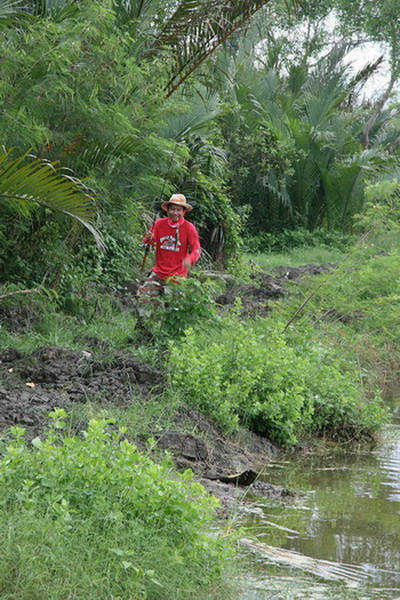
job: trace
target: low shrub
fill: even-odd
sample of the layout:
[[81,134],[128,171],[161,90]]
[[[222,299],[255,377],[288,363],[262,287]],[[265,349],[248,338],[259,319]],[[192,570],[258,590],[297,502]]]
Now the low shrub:
[[248,253],[278,253],[287,252],[296,248],[324,246],[337,249],[345,251],[354,240],[354,236],[349,235],[339,231],[330,231],[325,229],[321,229],[310,231],[303,228],[299,228],[294,230],[287,230],[277,233],[270,233],[266,232],[248,236],[245,243],[245,248]]
[[20,598],[33,600],[46,597],[55,600],[71,597],[82,600],[118,598],[147,599],[202,597],[202,591],[218,581],[227,555],[227,543],[207,534],[217,501],[208,496],[201,485],[193,482],[191,471],[176,475],[169,460],[156,464],[122,436],[109,420],[93,419],[80,436],[65,437],[59,433],[63,426],[64,410],[51,413],[52,423],[45,439],[36,438],[29,445],[21,429],[13,427],[11,440],[4,441],[0,469],[0,536],[3,556],[0,571],[0,594],[3,599]]
[[239,423],[284,445],[290,445],[296,442],[298,433],[311,416],[312,408],[307,401],[304,374],[304,360],[294,352],[277,332],[270,329],[260,336],[249,326],[233,318],[226,321],[214,336],[189,330],[181,344],[172,344],[170,363],[170,384],[173,392],[179,392],[185,401],[208,414],[226,431],[235,431]]
[[162,297],[162,301],[159,305],[155,307],[153,318],[149,322],[149,326],[157,338],[167,338],[171,336],[175,338],[181,336],[187,328],[203,322],[218,322],[218,316],[216,311],[216,307],[211,294],[211,288],[214,282],[208,281],[202,282],[196,277],[180,278],[178,283],[172,283],[167,286],[165,295]]
[[284,336],[279,323],[260,318],[252,327],[230,316],[217,331],[202,332],[189,329],[181,343],[172,343],[169,367],[169,378],[171,393],[177,393],[189,404],[211,416],[225,432],[234,432],[240,424],[284,446],[294,445],[302,433],[313,431],[316,435],[337,435],[339,427],[357,426],[359,431],[372,431],[382,423],[384,412],[380,407],[380,398],[375,398],[363,405],[359,380],[349,367],[346,371],[328,350],[322,351],[310,341],[299,347]]
[[363,397],[359,379],[356,372],[347,365],[347,369],[337,360],[330,355],[328,359],[318,359],[312,360],[312,351],[309,356],[309,367],[306,374],[306,382],[313,408],[312,420],[307,425],[306,432],[314,436],[325,437],[338,441],[360,441],[371,438],[376,431],[388,420],[388,412],[385,408],[380,394],[375,390],[369,399]]

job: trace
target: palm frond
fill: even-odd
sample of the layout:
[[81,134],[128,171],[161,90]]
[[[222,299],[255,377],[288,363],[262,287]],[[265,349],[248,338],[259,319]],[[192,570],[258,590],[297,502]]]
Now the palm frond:
[[158,8],[157,4],[152,0],[113,0],[112,5],[116,13],[120,23],[124,24],[133,20],[146,19],[154,14]]
[[94,219],[97,212],[93,194],[83,182],[69,175],[64,174],[57,170],[55,165],[46,161],[30,157],[23,156],[12,159],[9,151],[0,155],[0,199],[11,202],[19,212],[26,215],[29,211],[28,206],[33,203],[39,204],[55,211],[61,212],[77,220],[89,230],[95,238],[97,243],[100,247],[104,245],[101,234],[94,225]]
[[185,101],[188,107],[187,112],[179,112],[174,114],[169,118],[165,128],[161,132],[164,137],[175,139],[179,141],[194,133],[210,132],[210,127],[215,126],[215,120],[221,110],[221,102],[218,94],[214,92],[211,93],[198,87],[197,91],[191,98],[185,97]]
[[267,4],[269,0],[210,0],[203,1],[193,0],[182,0],[166,22],[153,44],[149,54],[162,50],[166,50],[174,56],[175,60],[173,73],[167,85],[167,95],[171,95],[203,61],[207,58],[227,39],[247,22],[254,13]]
[[23,14],[27,14],[20,0],[0,0],[0,28],[15,23],[16,18],[20,18]]
[[66,18],[70,17],[79,10],[79,2],[76,0],[29,0],[25,2],[25,10],[36,16],[42,17],[44,18],[49,17],[54,21],[61,21]]
[[105,168],[117,158],[127,157],[137,153],[140,141],[137,136],[130,134],[116,140],[100,140],[96,139],[84,140],[78,140],[74,149],[69,155],[65,154],[62,157],[62,163],[73,169],[78,168],[82,169]]

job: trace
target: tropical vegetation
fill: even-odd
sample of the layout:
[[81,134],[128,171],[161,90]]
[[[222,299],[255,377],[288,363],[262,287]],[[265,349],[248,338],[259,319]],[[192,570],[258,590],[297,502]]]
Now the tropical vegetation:
[[[388,417],[381,397],[398,379],[400,359],[398,332],[399,147],[400,8],[395,0],[374,3],[327,0],[316,2],[269,0],[5,0],[0,3],[0,140],[0,345],[30,352],[46,344],[80,347],[85,339],[96,339],[165,370],[165,387],[157,399],[142,398],[126,411],[114,406],[117,420],[90,402],[82,409],[85,426],[70,433],[64,412],[54,411],[45,434],[30,441],[27,432],[15,427],[2,441],[0,465],[3,561],[0,570],[0,590],[2,599],[67,598],[224,598],[230,593],[222,578],[233,546],[213,531],[216,506],[188,472],[178,475],[168,457],[152,456],[152,432],[183,404],[205,413],[223,433],[239,440],[244,429],[267,437],[281,447],[295,447],[301,440],[317,438],[341,443],[371,441]],[[159,213],[161,202],[178,190],[196,207],[190,215],[199,227],[204,253],[191,278],[171,290],[149,326],[154,338],[146,344],[135,331],[135,314],[119,302],[119,294],[143,276],[141,237]],[[238,282],[245,286],[258,279],[261,255],[282,253],[310,251],[313,257],[320,248],[337,263],[326,275],[307,279],[274,304],[270,315],[253,318],[245,314],[239,296],[230,310],[214,301]],[[372,46],[379,54],[354,69],[353,56]],[[11,317],[17,313],[25,319],[19,330]],[[384,84],[373,83],[383,70]],[[141,451],[132,441],[140,437]]]
[[123,431],[110,433],[110,420],[92,419],[83,436],[61,436],[60,431],[65,425],[65,413],[60,410],[50,413],[50,424],[46,439],[35,438],[30,447],[21,429],[14,428],[0,464],[3,556],[0,579],[2,598],[38,598],[44,595],[53,598],[91,598],[130,597],[165,598],[180,588],[180,597],[187,598],[193,589],[205,590],[220,576],[226,550],[218,537],[210,538],[207,528],[216,506],[216,500],[207,496],[203,487],[192,481],[193,473],[175,474],[168,459],[157,465],[123,438]]

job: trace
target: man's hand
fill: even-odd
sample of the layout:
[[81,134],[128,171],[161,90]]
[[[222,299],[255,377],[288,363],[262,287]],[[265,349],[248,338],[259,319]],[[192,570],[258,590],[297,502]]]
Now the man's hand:
[[185,257],[182,262],[182,264],[185,269],[189,269],[192,265],[191,260],[189,258]]
[[149,230],[145,236],[144,239],[144,243],[148,244],[152,242],[154,236],[153,231]]

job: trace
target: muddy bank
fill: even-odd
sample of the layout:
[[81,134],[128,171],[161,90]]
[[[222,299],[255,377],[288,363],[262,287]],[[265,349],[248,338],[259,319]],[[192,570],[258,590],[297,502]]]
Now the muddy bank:
[[305,277],[318,275],[329,272],[337,266],[331,262],[326,264],[318,265],[311,264],[297,267],[279,267],[272,269],[270,273],[262,272],[256,266],[251,276],[251,283],[237,285],[233,282],[227,285],[227,290],[215,299],[218,306],[230,306],[234,304],[236,298],[240,298],[242,305],[242,316],[250,318],[257,316],[266,316],[271,310],[271,302],[283,297],[288,291],[288,285],[291,282],[299,285]]
[[[0,433],[12,426],[24,427],[29,439],[42,434],[47,425],[47,414],[55,408],[70,409],[79,404],[91,402],[97,405],[126,407],[135,402],[145,402],[146,398],[159,396],[165,386],[165,376],[161,371],[145,363],[128,351],[113,351],[96,338],[86,337],[81,340],[81,351],[49,346],[29,354],[24,354],[14,348],[0,349]],[[256,493],[277,497],[287,497],[287,490],[275,488],[259,481],[258,477],[263,465],[277,455],[279,449],[266,439],[248,432],[235,440],[223,435],[207,417],[188,407],[180,407],[173,423],[167,430],[151,432],[157,443],[157,450],[170,452],[179,471],[190,468],[210,491],[222,499],[225,505],[235,502],[238,496],[250,488]],[[227,292],[215,300],[221,308],[235,302],[238,297],[242,300],[243,313],[249,316],[264,314],[270,310],[269,302],[283,296],[288,281],[300,282],[304,276],[322,273],[335,267],[331,264],[275,269],[269,274],[255,270],[250,284],[236,285],[234,281],[227,284]],[[29,305],[16,303],[0,310],[0,321],[12,331],[21,331],[37,315],[34,304],[30,312]],[[132,310],[132,289],[118,291],[118,304],[127,310]],[[131,440],[142,446],[143,440]]]
[[123,406],[132,402],[136,393],[143,397],[163,388],[164,378],[162,373],[131,355],[120,352],[114,352],[100,360],[96,352],[88,350],[76,351],[65,348],[49,346],[30,354],[24,354],[13,348],[7,348],[0,351],[0,431],[14,425],[25,427],[29,437],[40,435],[47,424],[47,414],[56,407],[68,409],[75,404],[91,401],[101,404],[117,404]]
[[[94,402],[98,405],[127,407],[135,402],[144,402],[151,396],[157,396],[162,392],[165,382],[164,374],[130,354],[122,352],[109,352],[105,357],[92,349],[76,351],[60,347],[48,346],[30,354],[25,354],[13,348],[0,350],[0,432],[5,432],[10,426],[20,426],[25,428],[28,439],[42,435],[47,425],[49,412],[55,408],[63,408],[68,410],[81,403]],[[192,469],[196,476],[210,492],[218,496],[222,501],[224,508],[231,506],[249,485],[254,484],[263,465],[278,453],[278,449],[267,440],[250,433],[235,441],[223,435],[208,418],[191,408],[183,406],[176,413],[173,424],[165,430],[150,432],[157,442],[156,451],[170,451],[178,470]],[[261,489],[259,484],[258,491],[269,495],[286,496],[286,491],[271,486]],[[133,440],[140,448],[145,449],[143,440]]]

